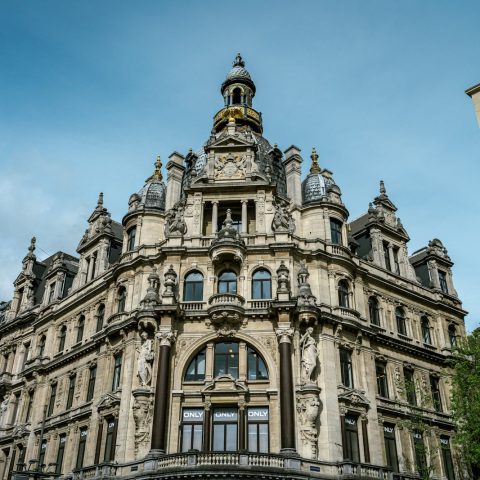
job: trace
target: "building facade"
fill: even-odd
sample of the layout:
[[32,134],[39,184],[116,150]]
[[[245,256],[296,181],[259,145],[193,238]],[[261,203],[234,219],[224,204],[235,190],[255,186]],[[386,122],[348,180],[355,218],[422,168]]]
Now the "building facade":
[[478,124],[480,127],[480,84],[478,84],[468,89],[467,89],[465,93],[471,98],[475,109],[475,112]]
[[293,145],[283,152],[263,137],[262,117],[252,104],[257,89],[239,54],[221,87],[224,105],[214,116],[212,133],[201,150],[170,154],[166,167],[167,181],[162,178],[160,158],[145,185],[128,199],[128,210],[121,223],[112,220],[101,194],[74,257],[60,252],[42,261],[35,256],[35,237],[31,242],[15,283],[12,301],[0,305],[0,479],[61,476],[75,479],[105,477],[152,478],[415,478],[418,472],[443,479],[461,478],[452,439],[454,427],[450,413],[448,360],[458,338],[464,336],[464,310],[452,283],[452,260],[438,238],[410,256],[406,247],[409,237],[383,184],[364,215],[352,221],[331,171],[321,166],[313,148],[309,174],[301,181],[302,151]]

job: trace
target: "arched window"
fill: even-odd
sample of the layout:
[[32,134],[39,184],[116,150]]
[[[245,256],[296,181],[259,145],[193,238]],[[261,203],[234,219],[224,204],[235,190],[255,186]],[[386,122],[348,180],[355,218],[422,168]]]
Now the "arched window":
[[184,301],[203,301],[203,283],[204,279],[203,275],[199,272],[195,271],[190,273],[185,277],[184,288]]
[[421,329],[423,342],[427,344],[432,344],[431,340],[430,327],[429,321],[427,317],[423,316],[421,319]]
[[371,296],[368,301],[369,313],[370,322],[375,325],[380,326],[379,304],[377,298],[373,296]]
[[117,294],[117,312],[120,313],[125,311],[126,297],[126,289],[123,285],[118,289]]
[[203,349],[193,358],[188,367],[185,374],[185,381],[203,381],[205,378],[205,365],[206,349]]
[[398,333],[405,336],[407,335],[406,324],[406,319],[404,309],[400,307],[397,307],[395,311],[395,315],[397,330]]
[[254,272],[252,278],[252,299],[271,299],[271,275],[267,270],[263,269],[259,269]]
[[450,341],[451,348],[455,348],[457,345],[457,334],[455,325],[451,324],[450,324],[448,328],[449,341]]
[[60,328],[59,335],[59,341],[58,352],[62,352],[63,351],[65,346],[66,332],[66,326],[64,325]]
[[225,375],[230,375],[234,378],[238,378],[239,360],[239,346],[237,342],[224,342],[215,344],[214,361],[214,376]]
[[338,284],[338,296],[339,306],[349,308],[349,289],[348,282],[345,280],[340,280]]
[[248,376],[248,380],[264,380],[268,379],[268,374],[266,366],[264,361],[258,353],[252,348],[248,346],[247,351],[247,360]]
[[84,333],[85,321],[85,317],[82,315],[81,315],[78,321],[77,328],[77,337],[76,341],[77,343],[82,341]]
[[136,227],[133,227],[128,230],[127,247],[127,251],[130,251],[134,249],[135,248],[136,230],[137,230]]
[[233,271],[225,270],[220,274],[218,284],[218,293],[224,293],[237,294],[237,275]]
[[96,318],[97,318],[96,331],[97,332],[101,331],[103,327],[105,315],[105,306],[104,304],[100,304],[98,308]]
[[241,104],[241,89],[239,88],[235,88],[233,91],[233,96],[232,103],[235,104]]

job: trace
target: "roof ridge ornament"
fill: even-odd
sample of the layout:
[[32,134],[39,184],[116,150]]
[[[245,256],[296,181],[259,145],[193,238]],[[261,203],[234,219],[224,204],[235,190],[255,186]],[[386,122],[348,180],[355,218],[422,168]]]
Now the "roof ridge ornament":
[[320,173],[321,171],[321,169],[318,163],[318,159],[319,157],[316,151],[316,148],[314,147],[313,146],[311,156],[312,164],[310,169],[310,173]]
[[27,254],[30,256],[34,255],[34,253],[36,246],[36,238],[35,236],[31,238],[31,240],[30,244],[28,248],[29,253]]
[[245,67],[245,63],[240,53],[241,52],[238,52],[233,63],[233,67],[239,66],[240,67]]
[[383,180],[380,180],[380,187],[379,189],[380,195],[387,195],[387,194],[384,182]]
[[97,204],[97,209],[102,209],[103,207],[103,199],[104,195],[103,192],[100,192],[98,197]]

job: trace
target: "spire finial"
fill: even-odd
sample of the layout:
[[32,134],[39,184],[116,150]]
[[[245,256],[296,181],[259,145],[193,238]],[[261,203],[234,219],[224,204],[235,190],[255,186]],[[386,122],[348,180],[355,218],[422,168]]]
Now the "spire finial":
[[240,67],[244,67],[245,65],[245,63],[240,53],[237,53],[235,60],[233,63],[233,67],[239,66]]
[[100,209],[103,205],[103,192],[100,192],[98,198],[97,203],[97,207],[100,207]]
[[155,168],[153,174],[147,180],[147,181],[154,180],[162,180],[163,178],[161,171],[162,164],[161,160],[160,155],[157,155],[155,163]]
[[383,180],[380,180],[380,194],[382,195],[386,195],[386,190],[385,185]]
[[321,169],[318,163],[318,159],[319,157],[316,151],[315,147],[313,147],[312,150],[311,156],[312,164],[310,169],[310,173],[320,173],[321,171]]

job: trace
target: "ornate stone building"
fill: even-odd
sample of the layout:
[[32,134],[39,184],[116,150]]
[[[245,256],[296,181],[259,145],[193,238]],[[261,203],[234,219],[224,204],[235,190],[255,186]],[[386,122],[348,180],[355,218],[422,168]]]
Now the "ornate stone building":
[[480,84],[478,84],[466,90],[466,93],[472,100],[475,110],[477,121],[480,127]]
[[435,478],[461,478],[451,438],[454,432],[450,409],[447,361],[458,337],[464,336],[464,311],[454,288],[451,270],[453,263],[438,238],[410,256],[407,251],[408,235],[383,184],[364,215],[352,221],[331,171],[320,166],[317,153],[313,149],[309,174],[301,181],[301,149],[292,145],[283,152],[262,136],[262,115],[252,107],[256,88],[239,54],[221,87],[224,105],[214,116],[212,133],[200,150],[171,154],[166,165],[167,181],[162,178],[160,158],[143,188],[129,197],[128,210],[120,223],[111,219],[101,193],[75,257],[60,252],[42,261],[36,258],[33,238],[14,286],[13,300],[0,306],[0,480],[29,477],[228,478],[414,478],[419,471],[432,472]]

